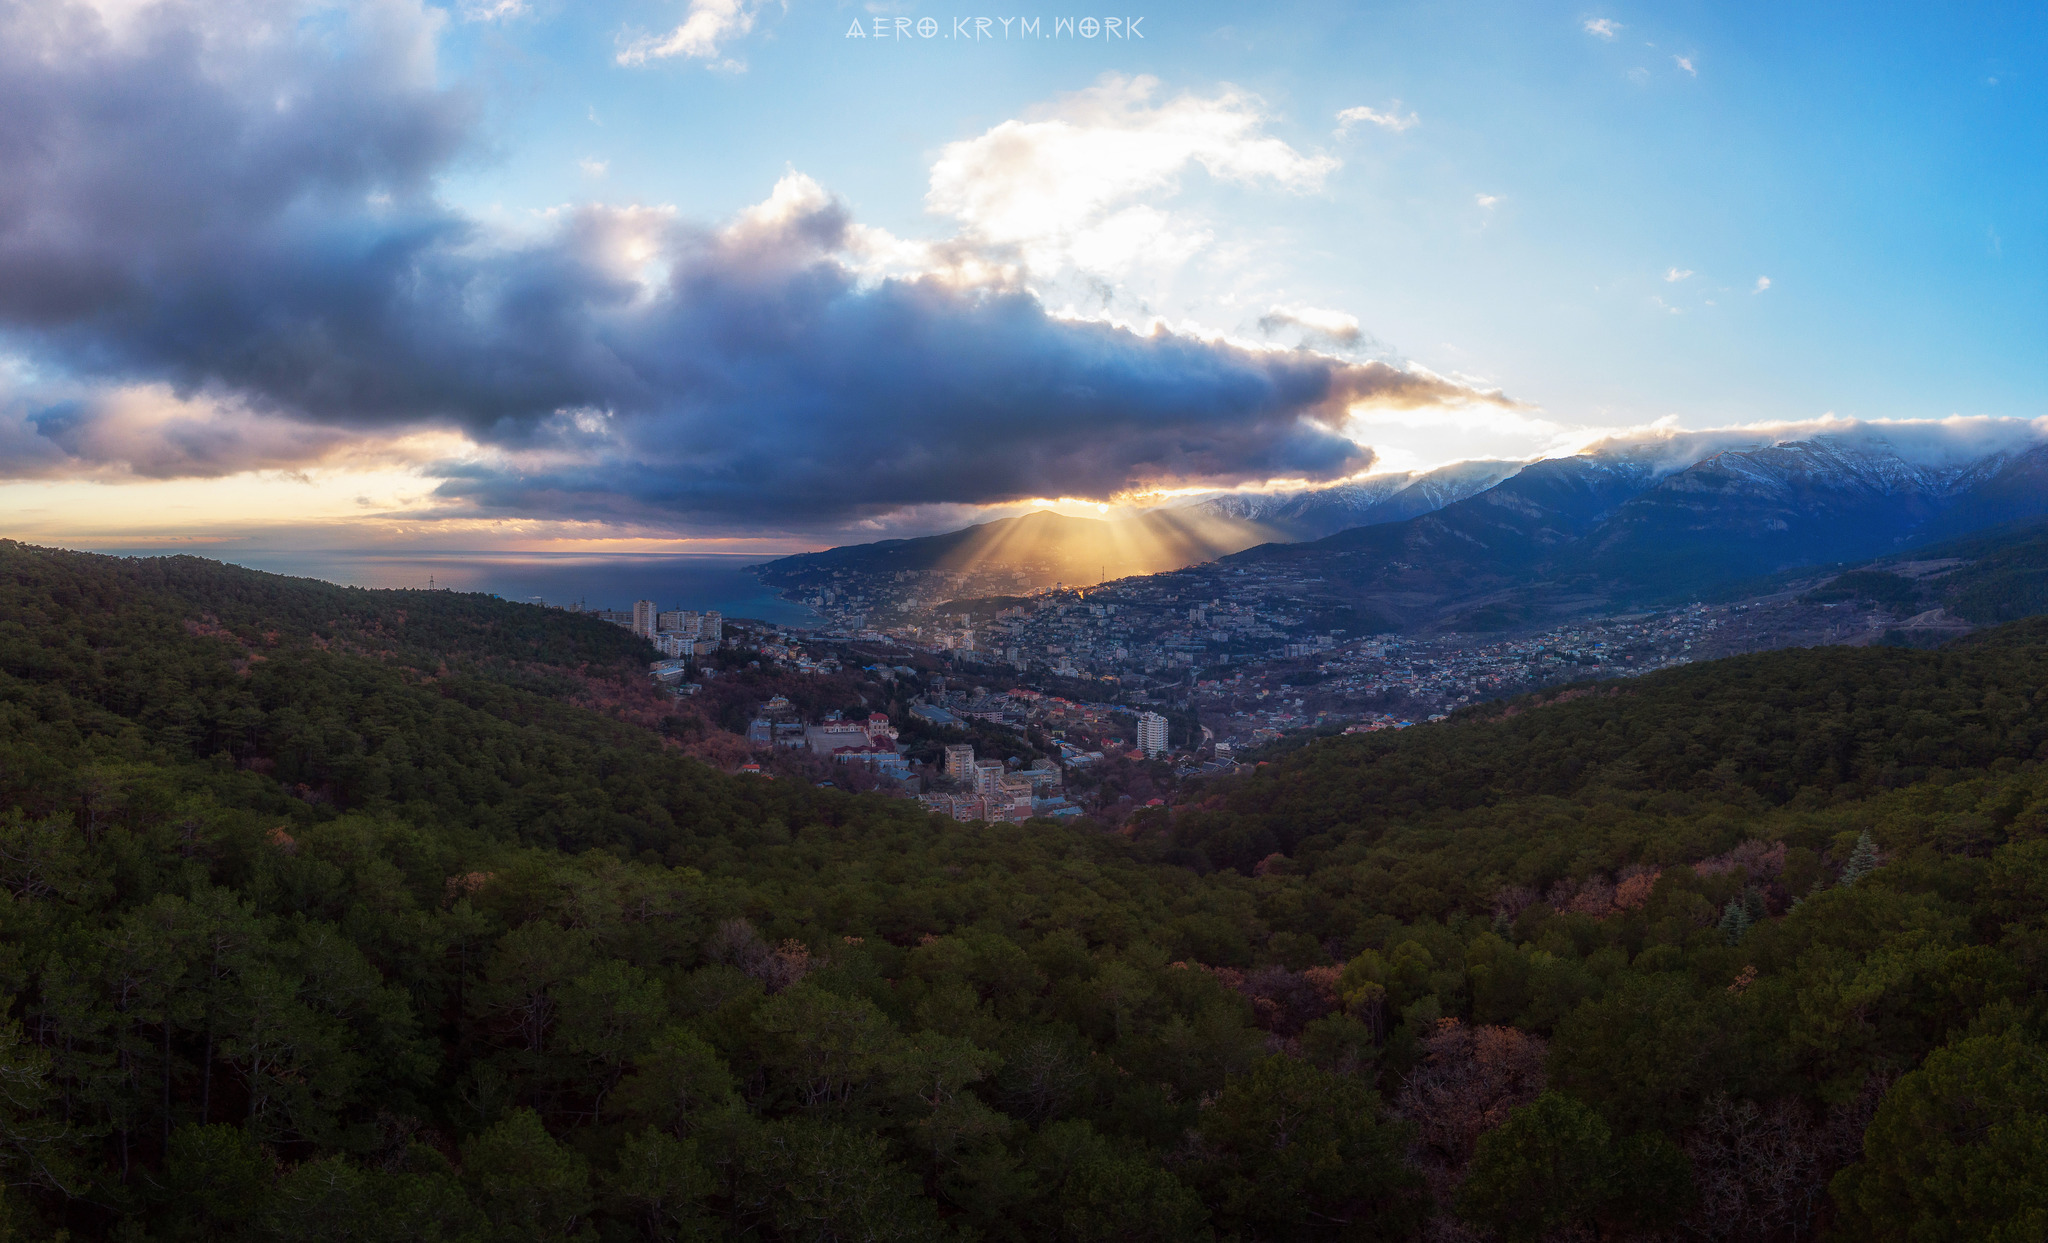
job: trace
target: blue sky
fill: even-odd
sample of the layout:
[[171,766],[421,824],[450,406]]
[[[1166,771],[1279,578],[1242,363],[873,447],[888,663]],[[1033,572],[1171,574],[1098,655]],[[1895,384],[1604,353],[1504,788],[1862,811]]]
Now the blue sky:
[[[92,229],[127,218],[104,205],[154,192],[93,146],[110,120],[70,85],[117,63],[165,98],[214,100],[165,141],[229,152],[193,199],[191,231],[49,257],[42,233],[0,214],[0,259],[88,291],[111,264],[144,291],[120,302],[0,306],[0,461],[18,465],[0,497],[31,533],[130,542],[138,535],[236,539],[269,522],[330,539],[833,541],[861,531],[926,527],[1041,496],[1091,500],[1566,450],[1602,431],[1849,419],[2048,416],[2045,17],[2023,6],[1180,4],[1116,9],[1143,38],[1001,37],[1000,19],[1112,16],[1083,8],[685,0],[197,4],[65,2],[6,15],[16,45],[47,38],[79,73],[16,73],[16,89],[81,140],[24,181]],[[389,305],[439,278],[447,289],[387,323],[367,309],[344,350],[321,307]],[[829,482],[845,424],[871,428],[867,489]],[[1041,420],[1030,469],[1005,468],[1023,450],[985,428]],[[280,122],[260,102],[296,82],[322,104]],[[937,38],[849,38],[898,19],[935,21]],[[164,50],[195,30],[214,40],[199,71]],[[401,254],[385,285],[359,277],[366,255]],[[219,242],[207,220],[248,219],[244,242]],[[920,468],[934,425],[964,429]],[[1038,405],[998,398],[1042,373]],[[1088,395],[1062,423],[1058,393]],[[951,35],[990,18],[986,40]],[[259,290],[246,272],[288,271]]]
[[[471,207],[533,208],[584,195],[669,204],[714,219],[759,199],[787,167],[808,173],[870,223],[910,236],[941,230],[922,203],[937,152],[1110,73],[1155,75],[1168,95],[1240,86],[1264,99],[1272,135],[1345,161],[1319,194],[1218,190],[1193,173],[1178,198],[1258,241],[1277,296],[1347,310],[1391,349],[1434,368],[1485,377],[1557,413],[1589,421],[1797,419],[1824,413],[1889,418],[2044,412],[2048,325],[2048,108],[2039,67],[2048,29],[2038,7],[1679,5],[1652,8],[1531,5],[1186,4],[1143,13],[1143,40],[953,42],[955,18],[1011,11],[980,5],[810,6],[799,1],[722,47],[745,71],[718,71],[684,57],[628,69],[614,63],[623,36],[676,24],[678,5],[537,6],[518,19],[454,26],[449,71],[495,84],[490,129],[503,158],[454,179],[449,191]],[[873,9],[939,20],[936,40],[848,40],[846,29]],[[1334,115],[1349,107],[1395,108],[1418,121],[1399,133],[1362,123],[1337,140]],[[602,159],[601,179],[578,167]]]

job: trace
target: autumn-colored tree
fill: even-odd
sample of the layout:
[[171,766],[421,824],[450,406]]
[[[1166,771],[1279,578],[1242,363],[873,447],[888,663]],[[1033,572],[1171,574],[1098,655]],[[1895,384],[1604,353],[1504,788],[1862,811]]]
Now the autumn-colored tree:
[[1787,1098],[1766,1104],[1719,1095],[1710,1100],[1683,1143],[1691,1164],[1699,1203],[1687,1226],[1705,1239],[1758,1242],[1809,1234],[1826,1208],[1829,1178],[1858,1152],[1866,1113],[1856,1101],[1830,1108],[1822,1115],[1805,1101]]
[[1416,1127],[1418,1163],[1437,1203],[1449,1203],[1481,1135],[1501,1125],[1513,1109],[1533,1101],[1544,1089],[1544,1041],[1514,1028],[1495,1026],[1471,1027],[1454,1018],[1444,1018],[1423,1044],[1423,1058],[1409,1073],[1395,1099],[1394,1112]]

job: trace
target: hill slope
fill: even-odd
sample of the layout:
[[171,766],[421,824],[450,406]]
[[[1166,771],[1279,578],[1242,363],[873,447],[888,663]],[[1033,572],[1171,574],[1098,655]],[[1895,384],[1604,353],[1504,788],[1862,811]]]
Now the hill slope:
[[836,578],[847,576],[876,580],[930,575],[979,583],[985,591],[1001,585],[1022,591],[1059,582],[1084,583],[1165,571],[1208,560],[1274,537],[1276,531],[1245,519],[1186,510],[1157,510],[1134,519],[1108,520],[1072,517],[1045,510],[985,523],[938,535],[847,546],[782,558],[757,568],[762,581],[795,593],[833,586]]
[[1721,453],[1676,471],[1646,455],[1592,454],[1538,463],[1482,493],[1404,522],[1361,528],[1307,543],[1256,547],[1227,559],[1234,565],[1275,564],[1322,577],[1352,605],[1416,626],[1489,629],[1541,622],[1587,610],[1709,595],[1735,582],[1794,567],[1864,561],[1996,522],[2048,514],[2048,446],[1927,466],[1885,446],[1823,439]]
[[796,594],[852,586],[871,595],[879,609],[894,608],[919,595],[920,579],[942,578],[949,584],[935,596],[1032,590],[1059,583],[1084,584],[1175,570],[1263,543],[1316,538],[1350,527],[1401,520],[1477,494],[1521,469],[1520,463],[1477,460],[1430,472],[1392,474],[1327,488],[1280,494],[1233,494],[1186,506],[1155,509],[1132,519],[1089,519],[1041,511],[930,536],[852,545],[782,558],[758,568],[762,581]]
[[[476,598],[346,591],[183,559],[133,562],[0,545],[0,1037],[7,1227],[27,1237],[498,1240],[549,1238],[1389,1239],[1550,1226],[1610,1237],[1900,1238],[1952,1228],[2021,1237],[2043,1192],[2038,1162],[2007,1163],[2009,1140],[2045,1127],[2048,977],[2048,625],[2024,621],[1941,651],[1810,649],[1743,658],[1474,709],[1435,726],[1313,744],[1110,836],[1069,824],[957,825],[896,801],[713,773],[590,693],[637,680],[637,640],[599,622]],[[1570,480],[1529,500],[1542,531],[1595,503]],[[1797,1159],[1754,1161],[1758,1134]],[[1547,1178],[1561,1160],[1599,1178]]]
[[1193,507],[1201,512],[1255,523],[1284,539],[1294,541],[1318,539],[1351,528],[1399,521],[1438,509],[1484,491],[1524,468],[1522,462],[1475,460],[1452,464],[1432,471],[1390,473],[1318,489],[1272,494],[1232,494],[1205,500]]

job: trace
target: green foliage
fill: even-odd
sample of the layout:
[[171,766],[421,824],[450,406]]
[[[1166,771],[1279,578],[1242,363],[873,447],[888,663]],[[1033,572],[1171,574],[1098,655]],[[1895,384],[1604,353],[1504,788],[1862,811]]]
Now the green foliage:
[[1548,1091],[1529,1104],[1513,1110],[1504,1124],[1480,1137],[1466,1181],[1458,1192],[1457,1211],[1467,1220],[1496,1231],[1508,1239],[1538,1239],[1557,1232],[1591,1227],[1634,1229],[1665,1224],[1683,1212],[1691,1191],[1686,1159],[1667,1139],[1653,1134],[1618,1140],[1597,1113],[1567,1095]]
[[1848,1226],[1861,1238],[1938,1243],[1978,1240],[2005,1243],[2048,1237],[2048,1052],[2011,1031],[1963,1038],[1930,1054],[1924,1065],[1903,1077],[1888,1093],[1864,1140],[1864,1161],[1839,1173],[1833,1187]]
[[2048,526],[2037,524],[1996,530],[1916,552],[1914,556],[1929,559],[1959,558],[1966,563],[1935,580],[1952,613],[1983,626],[2011,622],[2048,612]]
[[1173,1243],[1209,1239],[1208,1212],[1195,1192],[1152,1161],[1104,1156],[1072,1173],[1061,1192],[1060,1237],[1076,1243]]
[[1201,1118],[1199,1132],[1213,1161],[1201,1178],[1210,1187],[1220,1225],[1257,1237],[1356,1239],[1405,1237],[1420,1216],[1419,1179],[1401,1162],[1407,1129],[1382,1121],[1377,1097],[1355,1077],[1331,1074],[1291,1058],[1262,1059],[1248,1075],[1231,1080]]
[[1838,882],[1845,887],[1854,884],[1875,869],[1878,863],[1878,856],[1875,844],[1869,833],[1865,832],[1859,835],[1854,848],[1842,869]]
[[1839,575],[1821,587],[1809,592],[1806,598],[1820,602],[1863,601],[1884,607],[1896,613],[1913,612],[1921,600],[1919,587],[1913,580],[1889,572],[1873,570],[1856,570]]
[[423,1167],[423,1172],[406,1169],[391,1171],[365,1169],[344,1156],[329,1156],[298,1165],[280,1179],[269,1218],[271,1238],[318,1243],[480,1243],[489,1236],[486,1216],[475,1207],[435,1153],[423,1149],[407,1153],[408,1165]]
[[1739,944],[1754,922],[1748,906],[1739,898],[1732,898],[1724,909],[1719,925],[1719,931],[1730,945]]
[[2039,1032],[2048,961],[2048,625],[2028,621],[1934,652],[1823,649],[1767,654],[1486,707],[1408,732],[1321,740],[1116,835],[1083,824],[957,825],[902,801],[722,775],[676,751],[642,703],[644,645],[615,626],[474,597],[345,591],[181,559],[122,561],[0,546],[0,1168],[21,1237],[418,1240],[702,1238],[1258,1239],[1410,1237],[1433,1206],[1505,1233],[1672,1231],[1758,1239],[1816,1220],[1832,1183],[1843,1222],[1874,1238],[2029,1237],[2038,1233]]
[[464,1176],[476,1200],[490,1220],[493,1238],[507,1240],[548,1240],[580,1238],[587,1232],[592,1196],[588,1162],[549,1135],[535,1112],[520,1108],[462,1146]]
[[1610,1128],[1592,1110],[1562,1094],[1550,1092],[1513,1112],[1502,1126],[1481,1136],[1457,1205],[1460,1216],[1514,1239],[1534,1239],[1561,1229],[1589,1224],[1613,1196]]
[[200,1239],[233,1238],[244,1233],[264,1217],[273,1193],[273,1161],[243,1128],[221,1124],[181,1127],[172,1135],[164,1159],[163,1184],[170,1198],[177,1206],[174,1233]]
[[713,1232],[714,1223],[704,1209],[715,1187],[714,1175],[700,1156],[696,1140],[681,1140],[650,1127],[647,1131],[628,1139],[621,1147],[616,1175],[610,1180],[610,1192],[630,1218],[636,1219],[645,1238],[661,1240],[689,1238]]
[[794,1118],[769,1124],[750,1134],[745,1164],[749,1170],[735,1197],[772,1225],[778,1237],[796,1243],[830,1243],[844,1239],[937,1240],[943,1233],[934,1203],[920,1193],[915,1179],[888,1158],[887,1145],[876,1135],[806,1118]]

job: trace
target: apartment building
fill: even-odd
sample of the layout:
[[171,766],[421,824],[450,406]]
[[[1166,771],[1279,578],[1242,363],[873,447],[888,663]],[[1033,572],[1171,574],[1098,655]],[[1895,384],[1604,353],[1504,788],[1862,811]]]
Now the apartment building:
[[1138,716],[1137,741],[1139,750],[1148,758],[1155,758],[1169,750],[1169,731],[1167,718],[1150,710]]

